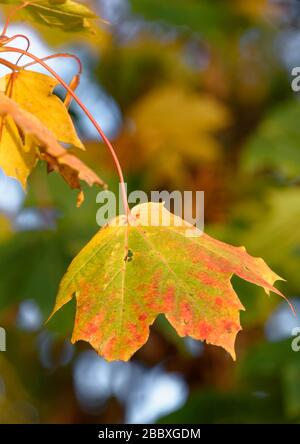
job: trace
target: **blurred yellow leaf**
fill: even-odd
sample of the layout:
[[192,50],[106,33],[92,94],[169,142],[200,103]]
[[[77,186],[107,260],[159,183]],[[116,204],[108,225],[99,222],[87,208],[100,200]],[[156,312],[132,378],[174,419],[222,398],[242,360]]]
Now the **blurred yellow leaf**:
[[279,14],[280,10],[279,5],[276,5],[275,2],[271,2],[267,0],[236,0],[236,6],[238,10],[249,17],[249,18],[254,19],[261,17],[268,17],[273,16]]
[[180,183],[188,180],[184,170],[184,165],[192,165],[196,168],[199,164],[216,160],[221,155],[221,146],[216,137],[217,132],[228,127],[231,122],[230,112],[223,104],[211,96],[196,93],[182,88],[176,85],[166,86],[152,91],[138,102],[131,110],[129,114],[133,122],[131,126],[134,143],[137,147],[139,156],[146,162],[151,164],[151,170],[159,179],[171,179],[173,183]]
[[2,214],[0,214],[0,242],[1,242],[8,239],[11,235],[13,231],[12,228],[10,220],[4,215]]

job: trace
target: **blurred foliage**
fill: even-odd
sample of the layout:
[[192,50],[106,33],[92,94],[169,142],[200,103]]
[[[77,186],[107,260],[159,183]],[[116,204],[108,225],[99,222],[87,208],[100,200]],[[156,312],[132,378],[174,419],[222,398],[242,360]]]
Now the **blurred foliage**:
[[211,39],[216,43],[225,43],[223,39],[228,36],[228,32],[233,35],[237,32],[245,27],[249,22],[248,18],[254,14],[255,19],[268,10],[267,2],[263,0],[246,0],[230,1],[216,0],[212,2],[208,0],[187,0],[183,2],[179,0],[171,0],[164,2],[157,0],[132,0],[133,10],[141,14],[148,19],[161,21],[171,25],[182,28],[185,32],[196,32],[201,34],[204,38]]
[[193,393],[185,406],[178,411],[161,419],[161,423],[275,423],[289,423],[298,422],[300,411],[300,402],[299,385],[297,381],[299,374],[299,356],[290,349],[290,340],[274,344],[266,343],[250,348],[249,352],[238,364],[236,370],[236,387],[218,391],[209,386],[206,390],[198,390]]
[[29,403],[30,399],[23,387],[13,367],[5,358],[5,356],[1,355],[0,360],[1,385],[0,392],[0,424],[15,422],[13,423],[26,423],[31,422],[35,423],[37,419],[31,409]]
[[272,108],[270,112],[264,117],[256,130],[251,135],[248,142],[245,146],[242,163],[248,172],[264,171],[275,172],[281,175],[283,179],[295,179],[299,174],[300,156],[299,151],[300,131],[298,123],[300,118],[300,112],[298,100],[294,100],[286,103],[282,103],[275,108]]
[[[128,117],[129,121],[116,144],[121,151],[123,142],[132,148],[124,153],[124,167],[134,171],[146,167],[148,172],[144,177],[144,186],[151,190],[153,174],[159,187],[166,185],[170,187],[184,189],[186,183],[190,183],[194,165],[204,163],[208,165],[217,161],[222,155],[222,150],[219,142],[214,136],[219,131],[229,126],[230,120],[230,114],[226,107],[212,97],[193,93],[175,84],[166,87],[156,88],[145,96],[130,109]],[[132,126],[137,130],[131,131]]]
[[[128,190],[205,190],[205,230],[224,241],[246,246],[251,254],[263,257],[274,270],[285,279],[279,286],[286,296],[295,300],[300,297],[299,250],[300,240],[298,218],[300,214],[299,169],[300,162],[299,103],[291,88],[286,46],[281,43],[289,41],[299,26],[300,7],[297,1],[275,2],[264,0],[130,0],[120,0],[119,4],[106,15],[110,1],[92,5],[108,23],[104,22],[95,37],[81,34],[80,40],[85,46],[85,67],[94,85],[98,85],[115,101],[123,118],[112,139],[124,168]],[[0,325],[7,330],[7,352],[1,354],[0,369],[0,422],[120,422],[126,419],[126,401],[111,394],[99,409],[92,412],[83,409],[74,387],[74,363],[88,347],[84,342],[74,346],[74,355],[64,362],[65,347],[68,343],[74,315],[74,304],[66,307],[56,318],[28,332],[19,326],[20,303],[34,300],[46,321],[52,307],[60,279],[72,258],[96,231],[97,189],[87,189],[85,202],[79,210],[75,206],[75,195],[58,176],[48,175],[41,165],[32,175],[24,206],[14,214],[0,214]],[[291,338],[270,342],[266,337],[266,323],[282,300],[276,295],[266,296],[263,291],[236,278],[232,283],[248,311],[240,313],[244,330],[238,335],[236,364],[220,349],[207,345],[192,352],[184,341],[177,337],[161,316],[152,328],[149,342],[134,356],[133,363],[152,369],[162,365],[171,374],[182,374],[191,392],[187,401],[178,411],[162,416],[160,422],[177,423],[300,422],[300,355],[291,350]],[[89,138],[86,142],[87,151],[78,155],[99,173],[114,192],[118,192],[117,179],[110,158],[102,144]],[[48,41],[56,45],[71,40],[69,34],[44,29],[42,33]],[[39,228],[19,225],[26,210],[39,216]],[[275,328],[291,331],[294,320],[291,315]],[[76,122],[81,123],[76,107],[71,107]],[[135,378],[129,390],[134,391],[138,384]],[[4,397],[1,390],[2,379],[7,389]],[[102,389],[110,384],[103,375]]]

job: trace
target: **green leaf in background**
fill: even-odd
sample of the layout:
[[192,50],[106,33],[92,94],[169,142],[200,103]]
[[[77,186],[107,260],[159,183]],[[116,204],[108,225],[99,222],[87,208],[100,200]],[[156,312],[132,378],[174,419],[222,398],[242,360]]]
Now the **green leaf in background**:
[[286,411],[286,415],[291,418],[300,418],[300,387],[299,383],[300,367],[300,359],[294,360],[286,365],[283,369],[282,375],[283,381],[284,406]]
[[300,399],[299,380],[300,364],[299,353],[292,350],[292,342],[293,336],[289,339],[273,343],[262,343],[250,349],[245,357],[240,363],[238,371],[239,379],[239,385],[245,389],[250,390],[264,391],[265,396],[271,395],[277,391],[281,398],[280,403],[283,407],[281,422],[287,421],[298,422],[300,418]]
[[220,41],[226,31],[231,32],[235,29],[243,25],[244,21],[239,16],[231,6],[230,3],[223,0],[214,0],[214,2],[207,0],[200,1],[198,0],[171,0],[167,1],[155,0],[131,0],[133,11],[141,15],[148,20],[155,20],[182,28],[183,31],[196,32],[207,38]]
[[258,255],[263,253],[264,257],[279,274],[282,273],[289,284],[290,288],[299,294],[300,277],[299,273],[300,261],[300,234],[299,229],[300,207],[300,190],[297,188],[288,188],[275,191],[269,194],[266,200],[267,204],[267,208],[265,212],[257,216],[257,222],[253,224],[251,228],[245,231],[240,241],[242,242],[247,240],[246,244],[251,254]]
[[169,83],[181,82],[188,85],[199,82],[199,69],[194,69],[185,62],[184,57],[184,50],[181,44],[170,42],[162,42],[157,38],[152,37],[150,38],[144,38],[137,42],[125,45],[109,46],[106,49],[101,55],[101,59],[96,69],[97,76],[104,87],[116,100],[122,111],[125,111],[139,99],[155,87]]
[[[61,241],[60,235],[52,231],[44,232],[33,232],[27,232],[17,233],[5,242],[0,244],[0,265],[2,269],[2,276],[0,284],[0,306],[1,310],[18,303],[26,299],[34,299],[46,316],[49,312],[53,299],[55,295],[59,280],[65,268],[69,258],[64,250],[64,245]],[[16,270],[18,270],[18,279],[15,279]]]
[[260,397],[253,393],[244,391],[238,392],[219,392],[211,389],[207,390],[197,391],[192,394],[186,404],[179,410],[171,414],[160,419],[159,423],[166,424],[176,424],[227,423],[261,423],[282,421],[282,413],[278,401],[272,397]]
[[[74,32],[87,31],[91,30],[91,26],[90,19],[96,18],[96,16],[86,5],[70,0],[39,0],[33,2],[21,11],[21,15],[29,18],[41,24],[46,25],[52,28],[57,28],[66,32]],[[19,5],[23,3],[19,0],[0,0],[0,3],[8,5]]]
[[187,402],[182,408],[171,414],[160,419],[160,423],[184,424],[215,423],[286,423],[299,421],[300,415],[300,406],[299,377],[300,365],[299,354],[292,351],[291,346],[291,339],[273,343],[264,342],[248,350],[244,358],[238,362],[236,369],[236,386],[233,391],[232,388],[220,390],[209,388],[199,391],[192,392]]
[[[16,233],[4,242],[0,243],[0,266],[3,272],[0,284],[0,319],[1,325],[6,325],[7,321],[6,317],[9,312],[13,313],[15,318],[19,304],[25,300],[33,300],[37,305],[41,312],[45,321],[53,304],[59,281],[72,255],[68,248],[72,251],[72,245],[67,233],[49,230],[47,231],[32,231]],[[70,334],[74,315],[74,307],[71,305],[65,309],[52,321],[47,324],[47,328],[63,336]],[[18,279],[15,278],[17,272]]]
[[292,178],[300,174],[300,103],[297,101],[291,101],[281,104],[276,108],[271,110],[270,112],[260,124],[256,131],[251,136],[244,148],[244,152],[242,156],[242,168],[248,172],[263,171],[261,170],[271,171],[275,171],[288,178]]
[[273,387],[276,391],[276,384],[279,384],[282,369],[285,364],[295,359],[299,359],[299,355],[292,351],[290,339],[284,341],[268,343],[266,342],[260,343],[250,349],[244,358],[239,364],[238,373],[239,384],[250,390],[263,390],[269,392]]

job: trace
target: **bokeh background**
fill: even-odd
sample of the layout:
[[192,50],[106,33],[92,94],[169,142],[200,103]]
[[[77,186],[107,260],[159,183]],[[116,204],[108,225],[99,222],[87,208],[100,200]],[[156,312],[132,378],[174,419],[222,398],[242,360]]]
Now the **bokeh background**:
[[[130,362],[105,362],[84,341],[72,346],[70,340],[75,309],[71,302],[46,325],[46,320],[53,306],[59,282],[71,260],[96,231],[97,189],[86,189],[86,202],[76,210],[76,195],[55,173],[48,176],[42,163],[30,177],[26,196],[17,182],[0,174],[0,325],[7,330],[7,352],[0,352],[0,423],[154,423],[292,423],[300,421],[300,354],[291,350],[292,328],[300,324],[300,188],[300,101],[291,88],[291,69],[300,65],[300,1],[293,0],[97,0],[91,6],[106,20],[99,22],[101,31],[96,35],[66,34],[15,20],[9,33],[23,32],[31,38],[33,52],[41,57],[53,52],[71,51],[80,56],[84,64],[84,72],[78,93],[112,140],[123,166],[129,190],[205,190],[205,231],[220,239],[236,245],[245,245],[251,254],[263,257],[276,272],[287,280],[277,285],[293,303],[298,314],[295,319],[286,303],[276,295],[266,296],[262,289],[233,278],[233,284],[247,310],[241,313],[243,329],[237,337],[237,363],[222,349],[187,338],[179,338],[162,315],[156,320],[147,343]],[[108,182],[110,189],[117,192],[118,181],[110,158],[87,119],[73,103],[70,109],[87,150],[81,157]],[[68,82],[74,74],[74,63],[56,60],[50,63]],[[1,76],[7,72],[0,66]]]

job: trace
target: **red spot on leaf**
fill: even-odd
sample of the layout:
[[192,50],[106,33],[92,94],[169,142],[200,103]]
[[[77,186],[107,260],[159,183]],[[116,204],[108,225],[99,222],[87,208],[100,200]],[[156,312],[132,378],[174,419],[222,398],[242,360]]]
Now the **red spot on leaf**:
[[168,287],[166,292],[164,296],[164,310],[168,311],[171,310],[172,310],[174,303],[174,296],[175,292],[174,287],[170,287],[172,286]]
[[219,307],[223,306],[223,302],[222,298],[218,297],[215,299],[215,301],[216,305],[221,306]]
[[102,322],[104,318],[104,313],[102,312],[100,312],[95,316],[88,322],[84,325],[84,333],[87,337],[91,336],[100,331],[101,331],[100,328]]
[[204,339],[208,337],[208,336],[212,331],[213,330],[211,325],[204,321],[201,321],[199,324],[198,330],[199,332],[199,336]]
[[127,342],[131,344],[135,344],[137,342],[141,342],[143,338],[143,336],[137,327],[137,325],[133,323],[128,323],[127,326],[129,332],[127,340]]
[[104,345],[102,349],[102,353],[105,355],[112,356],[114,356],[115,352],[114,351],[115,346],[117,341],[115,336],[111,336],[108,340]]
[[228,320],[224,321],[223,320],[223,325],[224,329],[227,333],[231,333],[239,330],[240,328],[236,323],[232,321],[226,321]]

